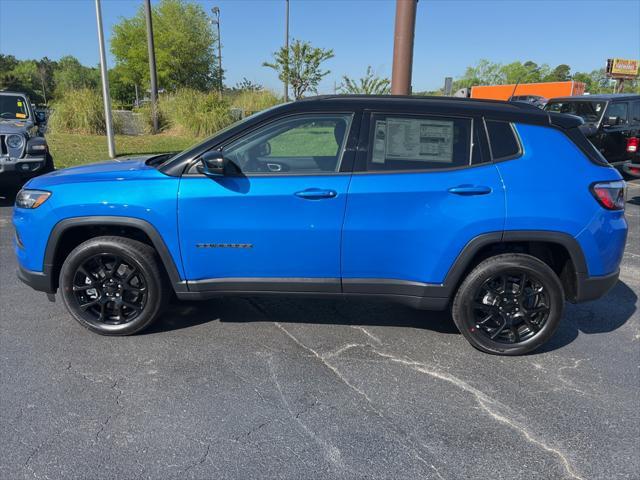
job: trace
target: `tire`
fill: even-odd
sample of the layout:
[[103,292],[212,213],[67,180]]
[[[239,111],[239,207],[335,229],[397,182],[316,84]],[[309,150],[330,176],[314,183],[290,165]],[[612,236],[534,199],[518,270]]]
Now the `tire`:
[[70,314],[83,326],[96,333],[103,335],[130,335],[142,330],[156,320],[166,305],[170,295],[164,273],[159,264],[155,250],[144,243],[124,237],[110,236],[101,236],[84,242],[71,251],[65,260],[60,271],[59,282],[62,300]]
[[460,286],[455,296],[452,307],[453,320],[461,333],[475,348],[487,353],[502,355],[521,355],[535,350],[551,338],[560,323],[564,306],[564,291],[559,279],[552,269],[542,261],[532,256],[524,254],[502,254],[486,259],[474,268]]

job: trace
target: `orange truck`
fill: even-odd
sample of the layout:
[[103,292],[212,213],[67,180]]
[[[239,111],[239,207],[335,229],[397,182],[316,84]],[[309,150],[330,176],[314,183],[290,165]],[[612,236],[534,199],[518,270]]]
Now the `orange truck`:
[[531,83],[515,84],[480,86],[475,86],[471,88],[470,98],[502,100],[508,100],[511,96],[534,95],[547,98],[562,97],[577,95],[583,95],[585,91],[585,84],[581,82],[569,81],[564,81],[560,82],[553,82]]

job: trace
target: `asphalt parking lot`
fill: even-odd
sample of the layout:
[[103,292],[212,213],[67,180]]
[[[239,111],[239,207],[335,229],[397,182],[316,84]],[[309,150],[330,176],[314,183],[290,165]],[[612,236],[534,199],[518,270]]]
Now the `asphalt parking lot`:
[[640,181],[629,185],[627,213],[631,230],[619,284],[603,299],[587,304],[568,306],[560,329],[544,350],[513,359],[480,354],[467,344],[446,314],[415,311],[387,303],[232,298],[207,302],[174,305],[150,331],[128,338],[105,338],[93,334],[76,324],[66,313],[60,302],[52,303],[16,280],[9,206],[0,207],[0,479],[96,479],[401,478],[584,479],[640,478],[640,314],[637,309],[640,286]]

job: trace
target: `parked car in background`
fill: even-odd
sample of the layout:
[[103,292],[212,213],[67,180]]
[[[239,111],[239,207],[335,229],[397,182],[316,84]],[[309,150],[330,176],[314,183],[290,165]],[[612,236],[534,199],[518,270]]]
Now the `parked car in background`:
[[54,170],[53,159],[50,154],[47,143],[40,129],[42,123],[41,118],[37,116],[27,95],[18,92],[0,91],[0,194],[10,195],[16,191],[28,180],[34,177]]
[[549,100],[544,97],[535,95],[518,95],[510,97],[510,101],[523,102],[532,104],[539,108],[543,108]]
[[632,153],[632,158],[629,162],[624,164],[623,169],[624,173],[633,178],[640,178],[640,138],[636,137],[636,138],[629,141],[628,148]]
[[579,116],[586,122],[582,128],[583,132],[596,147],[611,164],[622,170],[625,163],[630,161],[633,155],[627,148],[630,139],[640,137],[640,95],[614,94],[607,95],[594,95],[575,97],[551,98],[544,109],[550,112],[563,113]]
[[549,340],[560,323],[565,301],[580,302],[602,297],[616,282],[628,232],[624,214],[624,181],[580,132],[581,119],[551,113],[520,103],[432,97],[369,96],[325,96],[281,105],[247,118],[182,153],[75,167],[32,179],[17,196],[13,220],[20,279],[35,289],[59,295],[74,319],[99,335],[129,335],[146,327],[158,317],[170,296],[193,300],[229,295],[264,295],[346,297],[395,301],[421,309],[445,309],[450,304],[456,326],[474,347],[490,353],[513,355],[529,352]]

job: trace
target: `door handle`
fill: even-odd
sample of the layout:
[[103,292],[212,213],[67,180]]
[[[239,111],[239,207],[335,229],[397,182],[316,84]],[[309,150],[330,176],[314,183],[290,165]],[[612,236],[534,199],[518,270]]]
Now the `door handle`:
[[466,184],[453,187],[449,188],[448,191],[450,193],[464,196],[477,195],[484,195],[488,194],[492,192],[491,188],[487,186],[477,185],[470,185]]
[[295,195],[301,198],[311,200],[316,200],[329,198],[333,198],[337,196],[337,192],[333,190],[320,189],[314,188],[311,188],[301,191],[295,193]]

